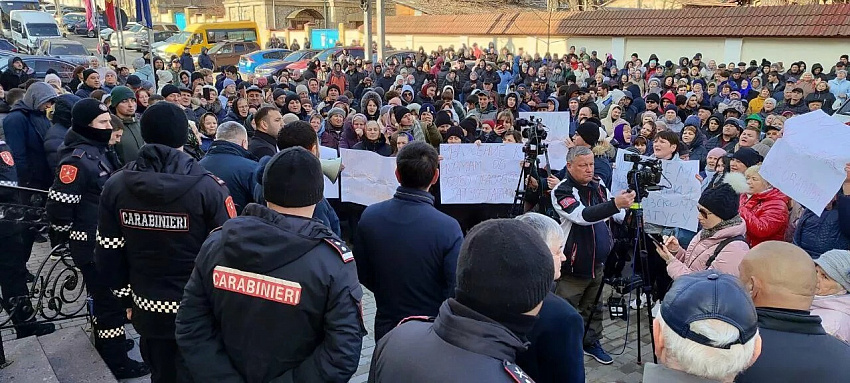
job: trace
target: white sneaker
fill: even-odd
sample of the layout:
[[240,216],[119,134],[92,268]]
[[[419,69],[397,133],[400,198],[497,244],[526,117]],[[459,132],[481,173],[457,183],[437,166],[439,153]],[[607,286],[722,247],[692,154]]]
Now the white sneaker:
[[[645,293],[641,293],[640,295],[641,307],[640,305],[641,308],[646,307],[646,304],[647,298]],[[631,301],[629,306],[632,310],[636,310],[638,309],[637,302],[637,298],[636,298]]]
[[661,305],[661,301],[657,299],[654,303],[652,308],[650,312],[652,317],[655,318],[660,314]]

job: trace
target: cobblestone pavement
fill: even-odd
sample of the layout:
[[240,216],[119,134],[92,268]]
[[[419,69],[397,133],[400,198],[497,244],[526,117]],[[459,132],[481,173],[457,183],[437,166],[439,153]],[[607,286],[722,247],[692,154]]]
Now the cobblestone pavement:
[[[625,321],[609,319],[606,311],[603,322],[604,327],[602,345],[614,357],[614,364],[605,366],[598,363],[590,357],[585,356],[586,381],[592,383],[614,382],[631,383],[640,382],[642,378],[642,366],[636,364],[637,354],[635,311],[632,311],[631,320],[627,330]],[[370,333],[364,338],[358,370],[350,381],[352,383],[361,383],[367,381],[370,362],[375,345],[374,337],[371,332],[374,327],[374,319],[376,308],[373,294],[364,288],[363,305],[366,325]],[[642,311],[641,325],[641,354],[644,362],[652,362],[652,354],[649,333],[645,312]],[[45,261],[49,247],[45,244],[35,244],[33,256],[27,265],[34,274],[41,263]],[[78,326],[90,331],[86,318],[79,318],[57,322],[57,328],[65,328]],[[1,334],[4,340],[14,339],[14,332],[10,329],[4,329]],[[138,342],[139,335],[134,330],[131,325],[127,325],[127,334]],[[145,377],[140,379],[125,380],[124,383],[149,383],[149,379]],[[141,360],[137,346],[130,354],[134,359]],[[628,329],[628,343],[623,342]],[[0,323],[5,319],[4,314],[0,314]],[[603,295],[603,301],[608,295],[607,290]]]

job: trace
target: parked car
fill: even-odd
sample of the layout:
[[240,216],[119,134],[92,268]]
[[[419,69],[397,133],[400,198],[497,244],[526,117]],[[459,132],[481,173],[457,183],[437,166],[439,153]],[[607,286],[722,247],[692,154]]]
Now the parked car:
[[16,46],[6,39],[0,38],[0,51],[6,51],[15,53],[19,52]]
[[90,53],[81,42],[63,38],[52,38],[41,40],[34,54],[59,58],[79,65],[88,65],[90,58]]
[[308,50],[299,50],[291,53],[281,60],[273,61],[260,65],[255,66],[253,75],[257,76],[263,76],[278,75],[280,71],[287,68],[292,63],[311,58],[323,50],[306,49]]
[[308,59],[303,59],[289,65],[287,68],[291,70],[296,69],[303,70],[307,68],[310,61],[314,61],[317,59],[322,62],[336,61],[338,57],[342,54],[343,50],[347,50],[352,57],[359,58],[363,58],[365,54],[363,47],[332,47],[334,48],[329,48],[322,51],[315,56]]
[[80,13],[75,12],[71,13],[67,13],[60,18],[60,26],[64,29],[69,32],[74,32],[74,28],[77,23],[85,19],[85,13]]
[[[111,27],[101,30],[100,35],[101,39],[111,40],[112,36],[117,36],[114,31]],[[124,31],[125,37],[130,29],[134,27],[140,25],[135,22],[128,22],[124,27]],[[118,42],[116,37],[115,41]]]
[[285,49],[265,49],[242,55],[239,59],[238,64],[238,70],[240,74],[252,76],[254,73],[254,69],[258,66],[269,62],[282,60],[293,51]]
[[[181,32],[178,31],[165,30],[167,31],[158,31],[154,32],[154,43],[165,41],[171,37]],[[145,51],[149,49],[150,44],[148,41],[148,36],[146,33],[145,35],[136,37],[136,45],[139,45],[137,50],[141,51]]]
[[[209,49],[208,53],[212,60],[215,70],[226,66],[235,65],[239,62],[241,55],[259,50],[261,46],[255,41],[232,41],[228,40],[217,43],[213,47]],[[197,67],[197,62],[198,56],[196,55],[194,59]]]
[[[73,72],[77,65],[71,62],[59,58],[43,56],[18,55],[26,65],[32,72],[31,74],[35,79],[43,81],[47,73],[47,70],[53,68],[57,73],[64,85],[71,81]],[[13,54],[7,54],[11,52],[0,52],[0,72],[5,71],[8,67],[8,58]]]
[[99,35],[99,31],[109,28],[105,18],[104,19],[101,15],[99,23],[94,27],[98,29],[98,33],[93,29],[88,29],[87,23],[85,19],[81,20],[74,24],[74,29],[68,30],[76,35],[82,35],[91,38],[93,38]]
[[404,63],[405,58],[410,57],[415,61],[415,56],[416,52],[411,50],[395,50],[393,51],[386,52],[386,56],[384,61],[385,65],[389,66],[389,64],[393,59],[397,59],[399,63]]
[[[141,51],[143,48],[139,42],[142,39],[146,41],[148,40],[148,29],[143,25],[133,23],[131,24],[136,24],[130,27],[123,33],[124,45],[125,49],[137,50]],[[163,41],[179,31],[179,27],[175,24],[171,23],[155,23],[153,26],[155,36],[154,38],[155,42]],[[109,36],[110,44],[114,47],[119,46],[118,41],[118,35],[114,33]],[[164,32],[169,31],[174,33],[158,35],[161,37],[164,36],[161,40],[156,37],[156,32]]]

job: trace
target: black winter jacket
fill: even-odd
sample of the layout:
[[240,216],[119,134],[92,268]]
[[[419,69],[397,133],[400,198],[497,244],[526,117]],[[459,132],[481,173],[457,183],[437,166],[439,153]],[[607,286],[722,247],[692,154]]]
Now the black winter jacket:
[[203,382],[345,382],[357,371],[363,337],[366,333],[361,310],[362,289],[358,281],[353,257],[346,245],[318,220],[281,214],[259,204],[248,204],[243,215],[229,221],[212,233],[201,248],[177,317],[177,341],[196,382]]
[[104,186],[99,210],[97,242],[95,260],[100,274],[117,297],[132,297],[134,309],[132,319],[134,326],[143,337],[162,339],[174,339],[174,321],[186,283],[191,275],[199,249],[210,232],[236,214],[236,209],[223,181],[208,172],[186,153],[158,144],[147,144],[141,148],[138,158],[113,175]]

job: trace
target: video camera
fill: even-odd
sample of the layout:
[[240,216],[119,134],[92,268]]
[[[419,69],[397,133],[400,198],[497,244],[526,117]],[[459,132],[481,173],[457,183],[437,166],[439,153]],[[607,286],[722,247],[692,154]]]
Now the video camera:
[[543,155],[547,151],[548,145],[542,142],[548,137],[548,130],[539,118],[530,115],[528,119],[519,119],[516,121],[516,125],[521,128],[521,136],[527,140],[523,148],[523,152],[526,156],[526,160],[535,160],[539,155]]
[[637,193],[636,200],[637,201],[648,196],[648,191],[657,191],[663,189],[657,185],[661,182],[662,174],[662,169],[661,160],[649,158],[644,158],[637,154],[627,152],[624,156],[624,161],[633,163],[633,167],[627,174],[627,180],[629,187]]

